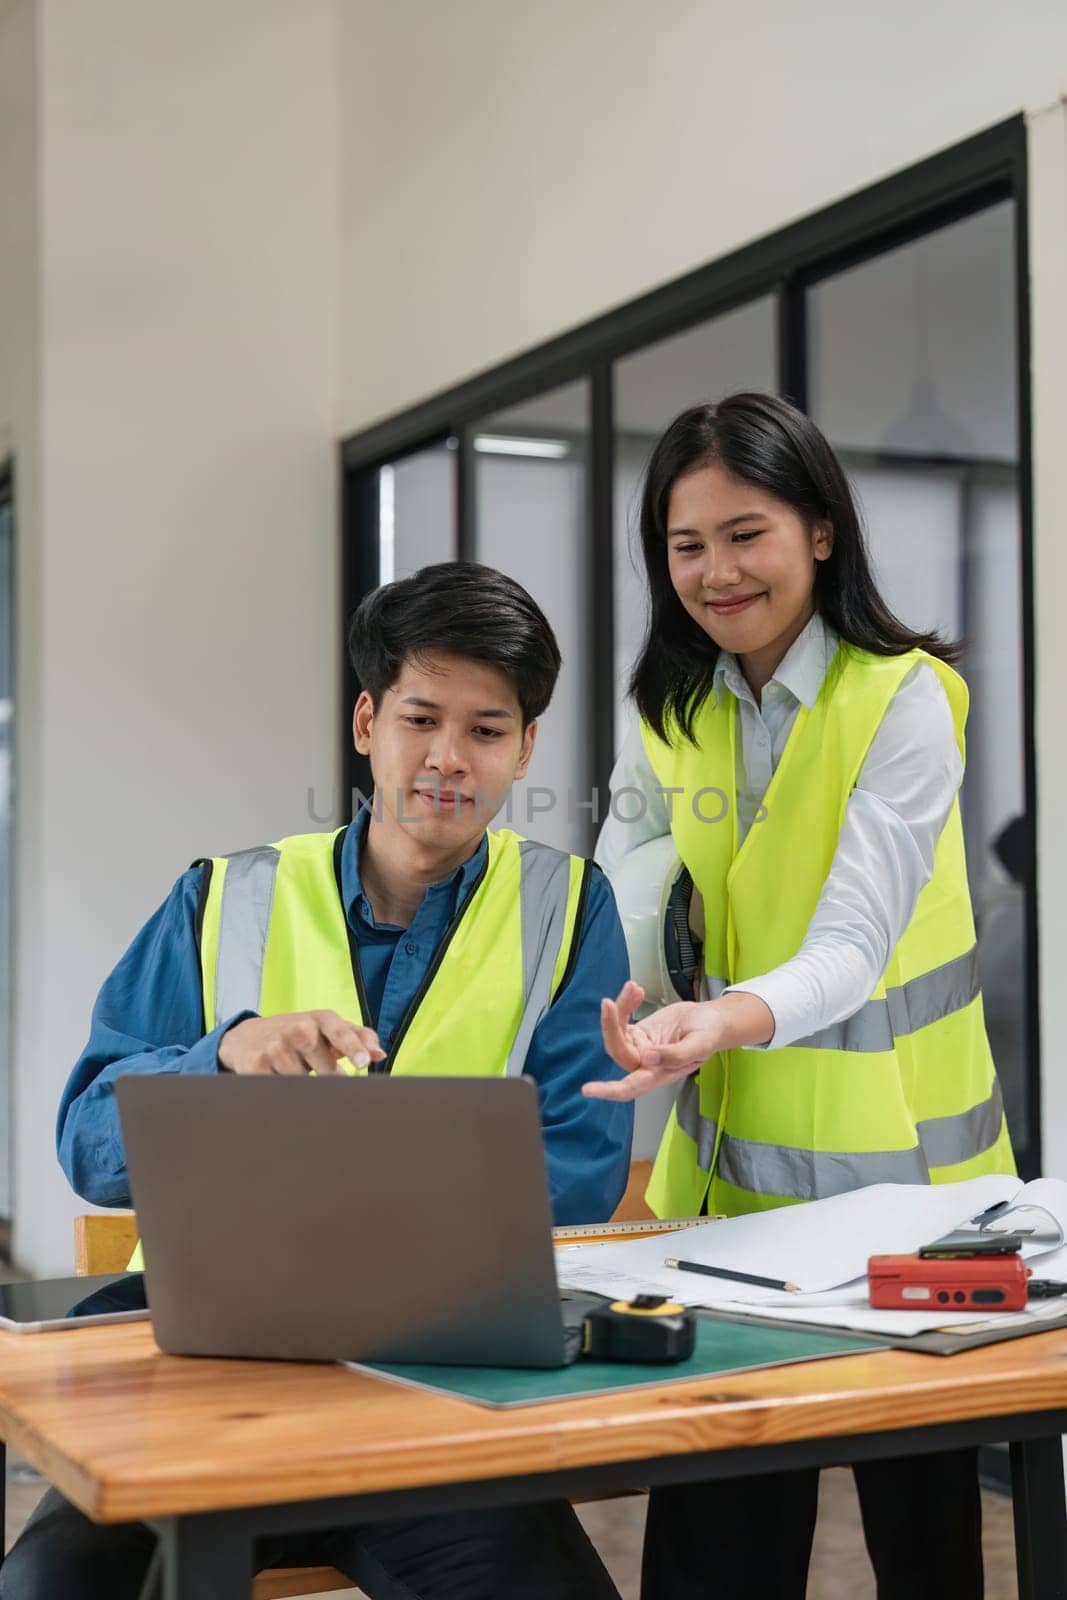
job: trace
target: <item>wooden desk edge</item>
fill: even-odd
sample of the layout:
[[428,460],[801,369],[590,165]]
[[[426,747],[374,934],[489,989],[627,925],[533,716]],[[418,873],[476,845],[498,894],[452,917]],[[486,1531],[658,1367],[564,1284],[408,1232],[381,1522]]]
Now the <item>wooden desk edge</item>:
[[17,1420],[11,1420],[5,1415],[0,1426],[0,1436],[7,1448],[19,1454],[45,1478],[50,1486],[54,1487],[96,1521],[129,1521],[129,1516],[108,1516],[105,1512],[106,1495],[102,1493],[102,1480],[81,1462],[60,1450],[34,1428]]
[[[204,1444],[194,1451],[184,1433],[185,1457],[177,1463],[157,1438],[155,1462],[120,1433],[94,1460],[75,1426],[66,1436],[38,1424],[31,1411],[42,1398],[40,1382],[12,1394],[0,1382],[0,1426],[7,1440],[88,1514],[103,1522],[463,1483],[481,1478],[523,1476],[652,1460],[658,1457],[880,1433],[1007,1415],[1025,1415],[1067,1409],[1067,1334],[1054,1332],[945,1359],[906,1352],[874,1352],[672,1384],[588,1400],[559,1401],[509,1411],[489,1410],[460,1401],[397,1388],[401,1404],[428,1417],[428,1430],[412,1435],[408,1416],[399,1435],[378,1434],[372,1444],[316,1446],[322,1424],[302,1397],[306,1376],[295,1379],[295,1440],[284,1434],[287,1418],[240,1394],[241,1382],[253,1386],[264,1364],[242,1363],[243,1373],[223,1397],[202,1406]],[[210,1431],[223,1423],[232,1430],[227,1451],[210,1461]],[[372,1384],[374,1401],[384,1380],[341,1372],[344,1384]],[[159,1415],[184,1412],[178,1383]],[[327,1415],[344,1403],[343,1386],[333,1382]],[[167,1399],[166,1370],[151,1388]],[[369,1397],[352,1388],[353,1411]],[[45,1387],[44,1402],[55,1405],[55,1393]]]

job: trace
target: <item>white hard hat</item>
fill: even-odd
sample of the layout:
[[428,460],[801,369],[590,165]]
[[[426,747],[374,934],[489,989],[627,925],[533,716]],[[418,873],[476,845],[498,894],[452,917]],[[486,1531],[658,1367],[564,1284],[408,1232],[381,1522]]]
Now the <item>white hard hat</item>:
[[655,1007],[694,997],[692,979],[701,966],[694,926],[702,932],[701,919],[690,915],[691,901],[698,915],[702,910],[689,873],[679,857],[672,837],[669,833],[631,850],[611,873],[611,881],[625,935],[632,977],[645,991],[645,1005]]

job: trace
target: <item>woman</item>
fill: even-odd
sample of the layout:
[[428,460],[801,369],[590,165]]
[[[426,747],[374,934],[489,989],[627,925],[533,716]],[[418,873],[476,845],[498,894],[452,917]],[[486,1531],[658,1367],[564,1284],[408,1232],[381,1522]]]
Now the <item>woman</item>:
[[[633,1025],[628,1020],[645,995],[634,982],[602,1007],[605,1042],[628,1078],[585,1088],[599,1098],[632,1098],[662,1084],[681,1083],[647,1196],[658,1214],[739,1213],[813,1199],[876,1182],[951,1181],[1015,1169],[983,1020],[957,792],[962,778],[967,691],[941,638],[909,631],[878,596],[848,482],[829,445],[809,418],[772,395],[743,394],[681,414],[658,443],[650,462],[642,501],[641,538],[651,597],[650,627],[630,685],[641,718],[613,774],[613,790],[640,791],[640,821],[608,823],[596,854],[610,876],[636,847],[667,831],[704,904],[702,1000],[671,1004]],[[817,1495],[817,1472],[657,1492],[650,1503],[644,1597],[803,1597]],[[981,1595],[980,1515],[974,1452],[856,1468],[880,1600]]]

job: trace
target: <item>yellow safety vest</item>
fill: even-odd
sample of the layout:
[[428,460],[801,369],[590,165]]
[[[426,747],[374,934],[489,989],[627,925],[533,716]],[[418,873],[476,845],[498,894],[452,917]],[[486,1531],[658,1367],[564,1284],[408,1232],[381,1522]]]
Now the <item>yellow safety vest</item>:
[[[659,1216],[698,1214],[706,1196],[710,1213],[738,1214],[827,1196],[877,1182],[948,1182],[1015,1168],[983,1015],[958,798],[936,847],[933,872],[872,996],[853,1016],[778,1050],[738,1049],[717,1053],[683,1084],[656,1159],[647,1199]],[[666,743],[643,725],[644,746],[661,786],[676,790],[670,811],[677,848],[705,902],[704,962],[709,996],[785,963],[799,951],[831,867],[847,804],[875,734],[899,685],[920,659],[933,666],[946,690],[962,755],[968,698],[964,681],[945,664],[917,650],[897,657],[877,657],[841,643],[812,709],[801,706],[764,800],[764,812],[738,849],[735,774],[737,703],[733,695],[710,696],[694,718],[695,746],[680,735]]]
[[[533,1031],[571,974],[577,953],[592,863],[504,830],[487,833],[487,860],[447,929],[424,981],[393,1036],[387,1060],[375,1069],[404,1075],[521,1076]],[[327,1008],[356,1023],[371,1025],[356,939],[350,936],[341,890],[342,830],[296,836],[205,863],[209,879],[203,899],[199,941],[206,1032],[243,1009],[266,1016]],[[143,1265],[139,1244],[130,1269]]]
[[[592,864],[504,830],[488,833],[487,861],[441,941],[432,966],[393,1036],[388,1059],[378,1070],[414,1075],[467,1076],[520,1075],[535,1026],[556,996],[576,952],[580,913]],[[213,861],[203,913],[200,944],[206,1031],[244,1008],[268,1015],[328,1008],[357,1023],[372,1025],[355,941],[350,935],[339,885],[343,828],[335,833],[300,835]]]

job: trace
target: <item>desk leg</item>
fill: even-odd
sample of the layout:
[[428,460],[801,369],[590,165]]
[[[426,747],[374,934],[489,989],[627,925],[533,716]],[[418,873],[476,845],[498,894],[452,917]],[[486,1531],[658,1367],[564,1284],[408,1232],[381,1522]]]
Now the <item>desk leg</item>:
[[1061,1437],[1056,1436],[1011,1444],[1011,1463],[1019,1600],[1067,1600],[1067,1520]]
[[254,1576],[254,1550],[252,1542],[246,1536],[212,1516],[174,1517],[160,1527],[162,1567],[162,1600],[236,1600],[242,1596],[251,1596]]

